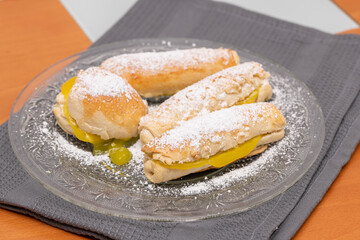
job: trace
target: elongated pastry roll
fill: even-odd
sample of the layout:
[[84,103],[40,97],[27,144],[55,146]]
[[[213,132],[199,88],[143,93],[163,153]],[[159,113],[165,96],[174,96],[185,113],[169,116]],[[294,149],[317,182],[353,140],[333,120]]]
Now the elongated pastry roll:
[[[147,113],[147,104],[141,98],[134,88],[129,85],[126,80],[112,73],[97,67],[92,67],[85,70],[80,70],[76,78],[71,79],[63,85],[61,93],[57,96],[53,111],[60,127],[65,131],[76,136],[81,140],[86,141],[86,137],[81,139],[80,135],[95,135],[101,138],[101,140],[106,140],[114,138],[119,139],[127,139],[138,136],[137,130],[140,118]],[[89,142],[93,142],[90,136]]]
[[129,54],[125,54],[112,57],[106,60],[101,64],[101,68],[112,72],[124,78],[144,97],[154,97],[158,96],[171,95],[184,88],[212,74],[221,70],[239,64],[239,57],[236,52],[229,49],[222,49],[198,48],[196,49],[191,49],[160,52],[149,52]]
[[253,62],[247,62],[221,71],[202,80],[180,91],[168,99],[155,109],[141,119],[139,129],[141,142],[145,143],[178,125],[183,121],[218,110],[240,104],[265,101],[271,97],[272,93],[272,89],[268,81],[270,74],[263,69],[261,64]]
[[267,148],[267,144],[280,140],[284,135],[283,127],[287,124],[280,111],[273,105],[269,103],[253,103],[224,109],[191,119],[168,131],[162,135],[145,144],[142,149],[146,154],[144,169],[145,174],[149,180],[155,183],[163,182],[178,178],[192,173],[206,170],[212,168],[219,168],[227,165],[239,159],[261,153]]

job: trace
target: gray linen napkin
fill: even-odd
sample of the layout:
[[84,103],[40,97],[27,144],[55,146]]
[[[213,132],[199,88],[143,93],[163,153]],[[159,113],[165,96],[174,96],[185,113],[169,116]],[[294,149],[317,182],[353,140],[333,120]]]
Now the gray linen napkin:
[[231,44],[240,48],[245,48],[285,66],[308,85],[320,102],[326,122],[326,135],[324,145],[318,158],[313,166],[302,179],[284,193],[257,207],[245,212],[217,218],[187,223],[176,223],[137,221],[107,216],[83,209],[67,202],[49,192],[27,174],[16,159],[9,143],[6,123],[0,126],[0,207],[27,214],[57,227],[80,234],[102,239],[108,238],[125,239],[288,239],[293,236],[323,196],[342,168],[349,159],[360,139],[360,79],[360,37],[353,35],[340,36],[328,34],[254,13],[231,5],[203,0],[141,0],[94,45],[135,38],[187,37],[211,40]]

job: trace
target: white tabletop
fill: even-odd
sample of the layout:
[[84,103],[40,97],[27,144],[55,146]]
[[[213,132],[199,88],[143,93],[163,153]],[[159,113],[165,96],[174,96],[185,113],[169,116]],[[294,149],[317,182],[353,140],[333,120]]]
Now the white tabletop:
[[[305,26],[311,27],[329,33],[335,33],[358,27],[358,25],[330,0],[219,0],[217,1],[230,3],[242,7],[246,9]],[[91,41],[95,41],[103,34],[133,6],[137,0],[60,0],[79,25],[87,35]]]

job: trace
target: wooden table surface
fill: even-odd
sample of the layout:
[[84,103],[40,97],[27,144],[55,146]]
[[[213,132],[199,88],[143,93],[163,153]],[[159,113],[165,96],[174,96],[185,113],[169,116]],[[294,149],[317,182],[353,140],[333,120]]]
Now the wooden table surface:
[[[38,73],[53,63],[75,53],[86,49],[91,43],[90,41],[58,0],[0,0],[0,108],[0,123],[5,122],[8,118],[13,103],[16,97],[27,83]],[[294,239],[360,239],[360,148],[360,144],[351,158],[325,196],[299,231]],[[84,239],[84,238],[50,226],[30,217],[0,209],[0,239]]]

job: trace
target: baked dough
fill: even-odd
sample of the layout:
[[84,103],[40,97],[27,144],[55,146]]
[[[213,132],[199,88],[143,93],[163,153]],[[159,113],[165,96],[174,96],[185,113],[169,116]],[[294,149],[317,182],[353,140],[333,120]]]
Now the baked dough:
[[183,121],[186,121],[194,117],[199,116],[218,110],[236,105],[238,102],[243,100],[256,90],[258,89],[259,93],[255,102],[264,101],[270,98],[272,94],[272,89],[267,79],[270,77],[270,74],[263,69],[260,63],[253,62],[247,62],[221,71],[202,80],[180,91],[168,99],[155,109],[141,119],[139,127],[140,139],[144,144],[159,136],[163,133],[175,127]]
[[53,112],[55,116],[57,123],[63,130],[69,134],[74,135],[76,135],[75,134],[69,122],[64,113],[65,98],[63,94],[60,92],[56,97],[56,103],[53,107]]
[[[67,101],[67,105],[70,116],[74,118],[79,128],[88,133],[98,135],[104,140],[115,138],[118,139],[127,139],[138,136],[137,130],[140,118],[146,114],[148,110],[147,105],[136,91],[128,84],[126,80],[112,73],[97,67],[91,67],[84,71],[80,70],[77,76],[75,83],[71,89]],[[59,126],[69,133],[74,134],[74,131],[68,122],[63,110],[65,101],[62,92],[56,98],[57,103],[53,106],[53,111],[56,117]]]
[[190,49],[160,52],[150,52],[129,54],[125,54],[112,57],[106,60],[101,64],[101,68],[108,70],[124,78],[144,97],[151,97],[171,95],[184,88],[212,74],[229,67],[239,64],[239,57],[237,53],[229,49],[224,49],[197,48]]
[[284,135],[284,127],[286,122],[280,111],[273,105],[269,103],[256,103],[237,106],[235,106],[210,113],[187,121],[151,141],[144,145],[142,149],[146,154],[144,165],[144,173],[151,182],[158,183],[168,181],[174,179],[196,172],[202,171],[214,167],[208,164],[196,168],[186,169],[178,169],[166,168],[166,165],[170,165],[176,163],[184,163],[193,162],[200,159],[206,159],[219,153],[232,149],[245,142],[257,136],[262,136],[255,148],[247,156],[258,154],[265,150],[268,144],[280,140]]

